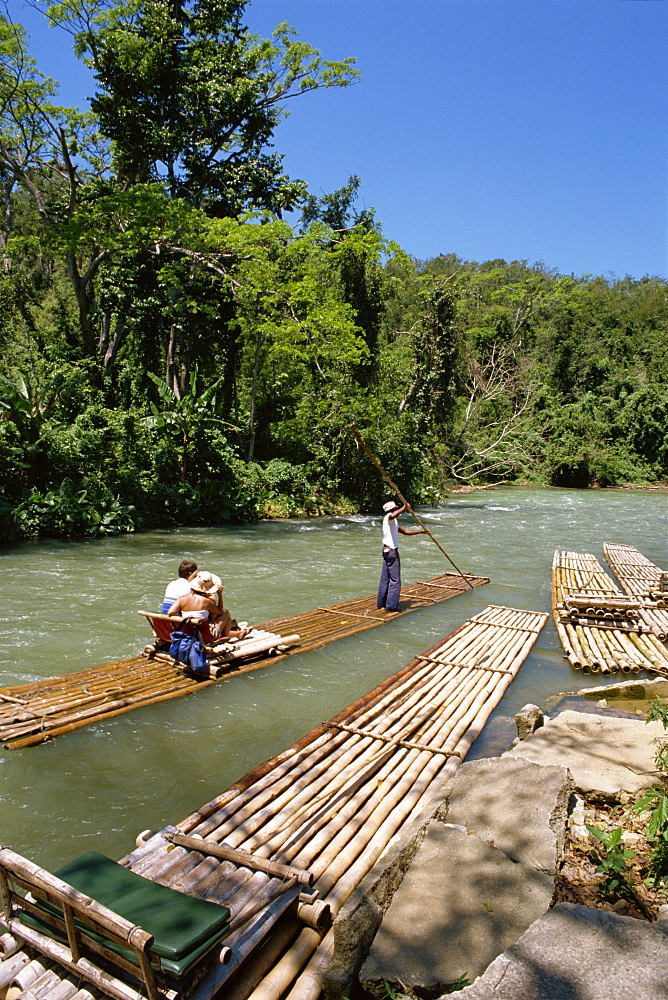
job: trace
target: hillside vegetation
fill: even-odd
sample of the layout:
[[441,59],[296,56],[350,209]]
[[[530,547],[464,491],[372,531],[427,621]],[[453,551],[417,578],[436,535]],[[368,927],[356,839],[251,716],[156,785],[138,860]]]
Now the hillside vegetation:
[[3,540],[43,535],[82,536],[181,524],[219,524],[262,516],[377,509],[383,484],[348,430],[351,422],[412,501],[433,502],[457,485],[528,482],[574,487],[654,484],[668,479],[668,287],[665,280],[563,275],[528,261],[467,262],[452,254],[417,262],[382,233],[371,211],[358,209],[359,178],[320,198],[286,175],[272,144],[288,99],[355,81],[354,60],[328,61],[283,23],[269,40],[252,36],[243,26],[244,3],[237,0],[83,0],[47,6],[52,21],[71,33],[95,77],[89,113],[54,104],[55,85],[38,71],[20,26],[0,17],[0,179],[2,183],[0,298],[0,534]]

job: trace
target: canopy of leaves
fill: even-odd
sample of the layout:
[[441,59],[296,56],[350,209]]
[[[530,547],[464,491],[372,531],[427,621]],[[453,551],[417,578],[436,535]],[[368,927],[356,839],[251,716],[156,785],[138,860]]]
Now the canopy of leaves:
[[[361,181],[355,174],[335,192],[316,196],[287,176],[272,143],[290,99],[308,92],[350,85],[357,77],[352,60],[328,61],[281,23],[269,40],[252,36],[243,24],[243,0],[44,0],[51,21],[70,33],[95,76],[92,110],[87,114],[55,104],[55,88],[30,58],[22,28],[0,16],[0,189],[3,199],[0,282],[0,443],[6,460],[0,474],[0,534],[87,534],[171,524],[243,520],[269,511],[286,513],[376,508],[384,487],[346,430],[353,421],[398,485],[414,502],[435,500],[455,484],[529,481],[571,487],[663,482],[668,477],[668,285],[664,280],[564,276],[525,261],[469,262],[451,254],[417,262],[383,236],[372,209],[360,204]],[[294,207],[300,220],[293,228],[283,216]]]

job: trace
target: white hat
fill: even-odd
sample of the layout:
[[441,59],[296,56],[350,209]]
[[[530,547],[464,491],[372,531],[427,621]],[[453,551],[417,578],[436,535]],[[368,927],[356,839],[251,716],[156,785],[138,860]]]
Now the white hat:
[[394,501],[389,501],[384,504],[382,509],[387,513],[395,509],[399,505]]
[[209,597],[217,588],[211,573],[205,571],[201,571],[189,580],[191,590],[205,594]]

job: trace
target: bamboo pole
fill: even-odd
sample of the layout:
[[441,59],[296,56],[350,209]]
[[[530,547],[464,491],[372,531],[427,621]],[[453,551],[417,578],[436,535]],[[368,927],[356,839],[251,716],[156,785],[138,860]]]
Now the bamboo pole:
[[[28,955],[24,951],[20,951],[12,956],[5,957],[0,964],[0,996],[2,996],[12,981],[31,961]],[[6,991],[4,995],[6,999]]]
[[[225,992],[225,1000],[244,1000],[253,990],[261,980],[277,962],[284,951],[294,943],[302,928],[291,912],[282,916],[271,937],[258,951],[250,955],[242,967],[230,981],[226,983]],[[193,995],[190,1000],[197,1000],[197,996]]]
[[[244,781],[242,785],[251,787],[254,801],[248,801],[242,787],[241,792],[243,799],[242,808],[246,808],[248,812],[239,812],[232,795],[223,796],[220,807],[207,823],[196,827],[198,833],[212,836],[215,829],[215,839],[221,839],[241,821],[257,813],[258,808],[265,803],[273,793],[272,786],[276,787],[276,776],[278,777],[279,787],[291,789],[291,797],[299,787],[308,787],[308,781],[300,786],[296,782],[309,768],[308,757],[286,754],[276,760],[276,766],[255,781]],[[363,712],[374,714],[383,703],[383,699],[396,698],[398,692],[415,684],[414,669],[409,665],[351,706],[331,722],[337,722],[352,717],[358,720],[365,717]],[[315,731],[317,735],[309,745],[308,752],[317,754],[317,760],[322,760],[331,754],[331,746],[340,746],[340,753],[348,753],[349,749],[343,737],[338,737],[333,741],[331,735],[322,727]],[[335,758],[325,759],[324,768],[328,769]],[[256,789],[266,798],[255,798]],[[221,821],[231,823],[230,827],[221,825]],[[294,808],[294,798],[291,798],[291,808]],[[341,763],[337,761],[336,766],[340,769]],[[209,813],[209,808],[205,806],[205,813]],[[199,810],[198,815],[202,815],[203,810]]]
[[[305,789],[306,801],[312,803],[318,801],[315,797],[317,786],[314,772],[310,771],[306,776],[300,787]],[[261,824],[260,819],[255,815],[252,828],[245,825],[241,828],[237,828],[237,838],[239,842],[251,832],[259,828]],[[340,760],[336,766],[337,774],[335,783],[344,783],[347,779],[347,775],[344,769],[344,761]],[[294,817],[301,801],[305,800],[304,793],[299,799],[293,796],[289,799],[290,815]],[[281,805],[281,801],[275,800],[272,803],[272,811],[277,811]],[[330,769],[326,762],[324,774],[326,780],[332,782],[328,773]],[[361,746],[373,745],[373,741],[368,740]],[[354,743],[355,750],[359,749],[360,743]],[[405,714],[406,708],[403,704],[401,715]],[[329,785],[330,792],[334,792],[336,788]],[[267,836],[267,826],[263,831],[263,835]],[[374,759],[374,766],[378,766]],[[299,787],[295,785],[295,790]],[[227,829],[223,832],[228,833]]]
[[268,862],[262,858],[256,857],[249,853],[232,849],[226,845],[208,843],[201,838],[187,837],[177,832],[164,834],[168,840],[181,846],[198,851],[202,851],[246,867],[253,868],[271,875],[292,879],[303,885],[312,886],[314,879],[312,873],[287,866],[274,862]]
[[[483,687],[487,680],[483,677],[474,680],[474,683],[478,683],[478,687]],[[339,848],[339,844],[332,846],[332,850],[336,852]],[[383,795],[387,794],[386,789],[386,785],[383,781]],[[320,874],[320,870],[317,865],[313,870],[318,874]],[[395,775],[397,772],[397,765],[393,761],[394,765]],[[431,732],[429,735],[430,740],[432,739]],[[322,858],[320,863],[322,865]],[[294,861],[293,859],[293,863],[295,863]],[[447,712],[446,717],[447,719]]]
[[432,533],[415,513],[411,506],[403,496],[398,488],[385,471],[378,460],[368,448],[353,424],[351,424],[350,428],[358,443],[363,449],[381,474],[405,506],[414,519],[437,546],[442,553],[465,581],[469,587],[473,588],[466,576],[457,566]]

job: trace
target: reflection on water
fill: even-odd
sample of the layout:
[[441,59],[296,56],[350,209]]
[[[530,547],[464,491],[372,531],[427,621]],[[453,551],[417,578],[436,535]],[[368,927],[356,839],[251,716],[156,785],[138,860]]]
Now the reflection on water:
[[[448,500],[444,507],[422,509],[420,515],[461,570],[491,577],[491,583],[442,604],[261,671],[219,683],[196,694],[131,712],[34,748],[0,752],[0,842],[51,868],[91,846],[116,858],[130,850],[138,832],[180,819],[252,768],[331,716],[488,604],[549,611],[551,562],[556,547],[592,553],[604,564],[603,541],[633,544],[657,564],[668,567],[667,494],[626,491],[570,491],[506,487]],[[237,617],[257,622],[375,592],[380,568],[380,519],[356,515],[228,528],[167,531],[85,543],[36,543],[3,551],[2,604],[6,617],[0,641],[0,686],[66,673],[137,653],[149,636],[136,608],[158,609],[165,585],[185,555],[224,578],[226,602]],[[565,662],[551,620],[495,713],[490,728],[504,732],[505,720],[529,700],[543,705],[554,693],[602,683],[600,676],[579,675]],[[406,583],[436,575],[451,567],[430,539],[418,536],[402,539],[403,578]]]

